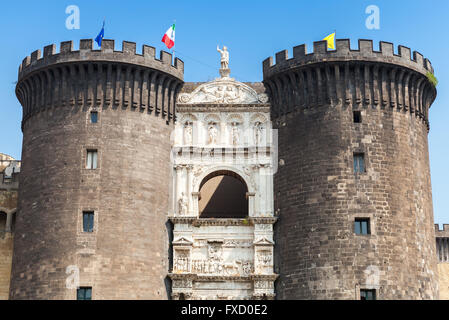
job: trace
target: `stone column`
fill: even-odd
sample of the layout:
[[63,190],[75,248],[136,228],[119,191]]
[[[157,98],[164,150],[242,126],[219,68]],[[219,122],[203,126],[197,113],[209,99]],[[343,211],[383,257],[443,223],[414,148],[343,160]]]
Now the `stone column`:
[[256,215],[259,216],[264,215],[266,210],[266,187],[265,178],[264,173],[265,175],[265,170],[263,166],[259,164],[254,167],[255,175],[255,181],[257,181],[258,188],[257,192],[258,194],[256,202]]
[[188,207],[187,214],[190,216],[194,215],[193,214],[193,197],[192,193],[193,189],[193,165],[188,165],[187,168],[187,184],[186,191],[188,199]]
[[251,217],[255,215],[254,208],[255,197],[255,193],[253,192],[247,192],[246,195],[248,198],[248,204],[249,206],[248,215]]
[[199,216],[199,210],[198,206],[199,196],[199,192],[193,192],[191,193],[192,197],[193,206],[192,211],[192,215],[197,216]]
[[[221,145],[222,144],[228,145],[232,145],[232,141],[229,140],[231,139],[229,134],[226,134],[229,132],[229,127],[228,129],[227,124],[225,121],[221,121],[219,122],[220,128],[220,135],[218,143]],[[226,132],[227,130],[228,132]]]
[[175,213],[178,214],[179,210],[178,205],[178,201],[180,197],[182,190],[182,182],[181,184],[182,178],[182,166],[180,165],[176,165],[174,166],[176,173],[176,182],[175,180],[176,188],[175,186],[176,193],[174,197],[175,204],[174,207]]
[[266,176],[266,186],[265,184],[266,192],[266,212],[269,216],[273,216],[274,214],[273,191],[274,193],[273,184],[273,174],[272,165],[270,164],[266,166],[265,172]]

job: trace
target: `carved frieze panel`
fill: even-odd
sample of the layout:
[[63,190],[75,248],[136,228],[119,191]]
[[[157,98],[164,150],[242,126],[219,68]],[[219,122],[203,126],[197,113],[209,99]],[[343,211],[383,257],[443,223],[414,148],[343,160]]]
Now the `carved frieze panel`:
[[172,285],[176,288],[192,288],[193,284],[193,280],[191,279],[174,279]]
[[230,262],[209,260],[192,260],[192,272],[199,274],[210,274],[214,275],[235,276],[247,276],[251,274],[254,269],[253,261],[235,260]]
[[254,288],[257,289],[274,289],[274,285],[273,281],[269,281],[258,280],[254,281]]
[[186,249],[176,249],[174,254],[173,271],[176,273],[186,273],[190,272],[190,250]]
[[[179,297],[182,292],[185,299],[251,299],[257,297],[274,297],[273,242],[273,230],[272,225],[277,220],[273,216],[272,173],[273,163],[277,163],[277,159],[273,159],[275,152],[272,136],[268,99],[267,95],[257,93],[252,87],[228,77],[223,78],[199,85],[192,93],[182,93],[178,96],[177,113],[179,121],[176,122],[173,144],[173,188],[171,220],[174,224],[173,259],[173,269],[171,275],[173,282],[173,297]],[[247,188],[245,196],[248,200],[247,216],[238,218],[200,218],[199,209],[203,181],[216,172],[229,172],[240,177]]]
[[268,97],[265,93],[257,94],[255,90],[243,83],[236,81],[230,77],[225,79],[221,78],[201,85],[191,93],[181,93],[178,98],[178,103],[185,104],[200,104],[204,103],[227,104],[243,104],[268,103]]

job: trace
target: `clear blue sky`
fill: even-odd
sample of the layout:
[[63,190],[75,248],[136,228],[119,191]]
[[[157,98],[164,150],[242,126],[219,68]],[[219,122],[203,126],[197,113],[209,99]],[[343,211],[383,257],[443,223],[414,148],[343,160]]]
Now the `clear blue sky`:
[[[88,1],[83,0],[61,1],[2,1],[0,11],[0,25],[2,44],[0,54],[0,151],[20,160],[22,136],[20,128],[21,108],[14,91],[18,67],[24,57],[43,46],[61,41],[94,38],[100,30],[103,18],[106,17],[105,38],[116,40],[116,49],[120,49],[122,40],[135,41],[140,49],[143,44],[155,46],[158,50],[164,48],[160,40],[167,29],[176,19],[176,49],[185,63],[185,81],[207,81],[217,77],[218,61],[217,44],[228,46],[231,55],[230,66],[234,77],[241,81],[262,81],[262,60],[282,49],[288,49],[291,57],[293,46],[306,43],[310,49],[313,42],[321,39],[336,29],[338,38],[351,38],[354,49],[359,38],[373,39],[376,49],[380,40],[401,44],[420,52],[432,61],[438,81],[438,96],[431,109],[429,139],[435,221],[439,223],[449,223],[448,169],[446,162],[449,157],[449,110],[446,106],[449,102],[449,43],[447,34],[449,30],[449,0],[424,1],[420,0],[399,1],[355,0],[234,1],[198,1],[194,0],[164,1],[135,0],[121,1],[106,0]],[[380,30],[370,30],[365,27],[366,14],[364,9],[369,5],[377,5],[380,10]],[[65,25],[67,15],[64,11],[68,5],[77,5],[80,10],[80,30],[68,30]]]

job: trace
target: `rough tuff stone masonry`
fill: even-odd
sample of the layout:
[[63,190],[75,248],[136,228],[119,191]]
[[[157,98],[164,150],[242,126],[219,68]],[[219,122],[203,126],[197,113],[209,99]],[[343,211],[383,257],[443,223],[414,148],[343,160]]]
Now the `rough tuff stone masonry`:
[[[93,299],[168,299],[165,283],[168,264],[168,239],[166,225],[168,208],[170,137],[173,125],[175,92],[182,86],[183,64],[178,58],[172,67],[170,54],[161,51],[161,59],[156,59],[154,48],[144,46],[142,55],[136,54],[136,43],[123,42],[123,51],[113,51],[114,41],[103,41],[102,51],[92,50],[92,40],[81,40],[79,52],[72,49],[72,42],[61,43],[61,53],[56,54],[54,45],[45,47],[43,57],[36,51],[22,63],[16,93],[23,106],[23,138],[22,165],[13,260],[10,293],[10,299],[76,299],[76,289],[66,289],[66,267],[73,265],[79,267],[81,286],[93,284]],[[95,211],[95,227],[92,233],[82,233],[82,211]],[[93,170],[86,169],[87,150],[98,150],[98,168]],[[90,123],[90,111],[98,112],[99,123]]]
[[[351,50],[349,40],[336,40],[336,51],[326,51],[326,41],[314,42],[314,53],[307,53],[304,45],[293,48],[293,59],[287,59],[287,50],[276,53],[276,64],[269,58],[263,62],[264,81],[271,95],[273,121],[279,132],[279,159],[283,162],[274,178],[275,208],[279,213],[279,221],[276,225],[276,272],[280,274],[276,289],[279,299],[356,299],[361,289],[375,289],[378,299],[433,299],[438,297],[438,287],[427,135],[428,131],[428,110],[436,95],[435,87],[429,82],[426,75],[433,71],[429,61],[416,51],[410,58],[410,49],[400,46],[399,55],[393,54],[393,44],[380,42],[380,52],[374,51],[370,40],[359,40],[359,50]],[[354,230],[354,218],[370,218],[371,235],[355,235]],[[353,153],[364,154],[366,172],[353,173]],[[360,111],[362,121],[354,124],[353,111]]]
[[[410,58],[410,49],[400,46],[398,54],[393,54],[393,44],[381,42],[380,52],[373,51],[371,41],[359,40],[359,50],[350,50],[349,40],[337,40],[337,51],[328,52],[324,42],[315,42],[313,53],[306,54],[305,46],[294,47],[293,59],[287,59],[286,50],[276,54],[276,65],[269,58],[264,63],[264,84],[270,96],[272,120],[279,131],[279,169],[274,182],[275,210],[279,218],[275,230],[275,272],[280,274],[275,290],[278,299],[359,299],[359,289],[376,289],[377,299],[430,299],[438,297],[438,279],[427,142],[428,110],[436,95],[436,90],[427,79],[426,74],[433,71],[429,61],[416,52]],[[171,56],[163,51],[157,60],[154,48],[145,46],[141,55],[135,53],[135,44],[124,41],[122,51],[114,51],[114,41],[104,39],[102,50],[92,50],[92,40],[81,40],[79,51],[74,51],[71,42],[63,42],[58,54],[54,45],[47,46],[42,57],[39,50],[25,59],[20,69],[16,93],[23,107],[23,150],[10,291],[10,299],[75,299],[77,290],[66,288],[66,266],[80,266],[81,286],[93,286],[93,299],[168,299],[171,285],[165,280],[169,271],[169,231],[166,226],[168,216],[170,135],[175,117],[175,101],[183,82],[183,62],[178,59],[171,66]],[[95,231],[91,234],[83,234],[81,217],[84,210],[95,210]],[[353,235],[354,218],[370,218],[371,236]],[[366,172],[353,174],[353,153],[364,153]],[[98,150],[98,169],[85,170],[87,149]],[[90,123],[90,111],[98,111],[99,123]],[[353,111],[361,111],[361,123],[353,123]]]

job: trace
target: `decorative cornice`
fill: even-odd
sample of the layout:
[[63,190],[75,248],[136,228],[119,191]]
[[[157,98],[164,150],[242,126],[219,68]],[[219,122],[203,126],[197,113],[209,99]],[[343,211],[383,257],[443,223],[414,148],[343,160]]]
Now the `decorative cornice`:
[[253,226],[253,224],[250,218],[243,219],[229,218],[198,218],[192,222],[192,225],[197,227],[198,226],[249,226]]
[[198,217],[194,216],[195,217],[189,216],[169,216],[168,218],[172,223],[179,224],[192,224],[194,220],[198,219]]
[[279,276],[279,274],[274,274],[274,273],[272,274],[252,274],[249,276],[251,280],[258,281],[275,281]]
[[207,103],[189,104],[185,104],[178,102],[176,105],[177,112],[204,112],[202,113],[211,112],[266,112],[266,113],[270,112],[270,103],[250,104],[235,104]]
[[178,273],[180,274],[173,273],[169,273],[168,276],[173,280],[178,280],[182,279],[186,280],[203,281],[250,281],[252,280],[252,276],[248,276],[232,275],[233,276],[225,275],[201,275],[193,273]]
[[201,275],[193,273],[169,273],[168,276],[173,280],[184,279],[184,280],[207,281],[274,281],[278,278],[279,274],[252,274],[248,276],[234,275],[236,276],[218,275]]
[[278,218],[276,217],[251,217],[250,219],[252,220],[254,224],[273,224],[277,222]]
[[[172,152],[174,153],[178,153],[182,151],[188,151],[189,157],[193,154],[204,155],[205,153],[214,152],[214,155],[220,156],[224,154],[264,154],[272,152],[271,147],[269,146],[240,146],[232,147],[221,145],[197,146],[191,146],[189,145],[181,146],[177,145],[179,146],[174,146]],[[265,163],[255,163],[255,165],[261,165],[268,166],[271,164]],[[178,166],[185,166],[188,164],[182,163],[178,163],[173,167]]]
[[276,217],[250,217],[242,219],[232,218],[201,218],[194,216],[169,216],[168,218],[172,223],[185,224],[191,224],[195,226],[208,225],[226,226],[233,225],[254,226],[254,224],[274,224],[279,219]]
[[173,280],[196,280],[197,276],[197,274],[187,273],[168,273],[168,276]]

